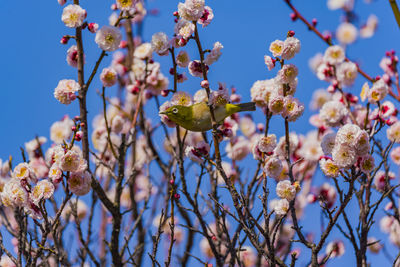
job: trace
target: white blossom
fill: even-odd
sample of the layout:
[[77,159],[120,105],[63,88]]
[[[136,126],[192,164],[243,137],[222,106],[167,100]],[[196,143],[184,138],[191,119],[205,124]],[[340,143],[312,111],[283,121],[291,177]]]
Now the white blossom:
[[285,199],[281,199],[277,201],[276,202],[274,206],[274,210],[277,215],[286,215],[289,209],[289,202]]
[[336,65],[343,62],[345,58],[345,53],[342,47],[337,45],[335,45],[327,48],[324,55],[324,61],[327,62],[332,65]]
[[83,22],[86,17],[86,11],[79,6],[80,5],[70,4],[63,9],[62,18],[61,18],[67,27],[74,28],[76,28],[82,26]]
[[263,169],[266,175],[275,179],[278,179],[281,174],[283,166],[281,160],[277,157],[272,156],[267,159],[264,166],[264,169]]
[[150,59],[152,56],[153,49],[152,48],[152,44],[150,43],[142,43],[142,44],[135,48],[134,56],[138,58],[143,60],[148,59]]
[[210,53],[208,53],[204,61],[205,64],[210,65],[217,61],[222,54],[221,50],[223,47],[221,43],[219,42],[215,42],[213,48]]
[[153,34],[151,42],[152,48],[156,53],[160,55],[164,55],[168,53],[169,45],[169,41],[167,35],[163,32],[160,32]]
[[98,44],[99,48],[105,51],[114,51],[118,49],[121,41],[122,40],[122,36],[121,32],[117,27],[109,26],[104,26],[96,33],[95,42]]
[[340,168],[330,159],[327,159],[323,158],[319,161],[320,167],[321,169],[324,174],[329,177],[338,177],[339,175]]
[[54,93],[54,97],[63,104],[69,105],[72,101],[76,99],[76,97],[75,93],[79,91],[81,88],[79,84],[76,81],[72,80],[67,80],[65,79],[60,81],[55,89]]
[[387,138],[391,141],[396,143],[400,143],[400,121],[397,121],[397,122],[390,126],[387,130]]
[[81,196],[85,195],[90,191],[91,187],[91,174],[87,171],[82,171],[78,172],[71,172],[69,177],[68,180],[67,179],[70,191],[76,195]]
[[335,163],[336,164],[341,168],[347,168],[351,166],[356,163],[357,157],[356,159],[356,154],[354,148],[351,147],[346,145],[335,145],[335,146],[332,152],[332,156]]
[[176,24],[174,30],[175,33],[179,36],[185,39],[188,39],[194,32],[195,26],[189,21],[184,19],[180,19]]
[[352,62],[342,62],[337,68],[336,72],[338,81],[344,86],[349,86],[353,85],[358,73],[358,70],[357,65]]
[[297,53],[299,53],[301,46],[300,42],[297,38],[293,37],[288,37],[284,42],[282,54],[282,59],[288,60],[293,58]]
[[283,52],[284,48],[284,42],[280,40],[276,40],[270,44],[269,50],[273,55],[275,57],[281,56]]
[[289,180],[283,180],[278,183],[276,187],[276,192],[279,197],[286,200],[290,201],[294,199],[296,195],[296,190],[295,186],[293,186]]
[[340,24],[336,31],[336,37],[339,41],[340,43],[345,44],[349,44],[353,43],[356,39],[358,34],[357,32],[357,28],[352,24],[347,22],[342,22],[344,23]]
[[179,3],[178,6],[178,10],[179,16],[189,21],[196,21],[202,17],[205,6],[204,4],[205,0],[186,0],[185,3]]
[[342,103],[338,101],[333,100],[325,103],[322,107],[319,114],[321,120],[329,126],[333,127],[337,126],[340,122],[347,114],[348,113],[346,108],[345,107]]

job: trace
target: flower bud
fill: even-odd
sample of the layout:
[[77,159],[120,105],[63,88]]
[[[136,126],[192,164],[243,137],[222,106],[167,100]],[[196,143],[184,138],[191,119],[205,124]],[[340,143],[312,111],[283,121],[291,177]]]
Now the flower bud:
[[127,41],[123,40],[122,40],[119,45],[119,48],[123,49],[127,47],[128,45]]
[[207,80],[203,80],[203,82],[202,80],[200,84],[202,88],[208,88],[209,86],[209,81]]
[[222,133],[223,135],[224,136],[229,138],[233,136],[233,132],[232,129],[228,128],[224,129]]
[[308,194],[306,198],[308,202],[309,203],[315,203],[317,200],[317,196],[314,194],[309,194],[309,196]]
[[393,203],[391,202],[389,202],[384,208],[385,211],[389,211],[389,210],[393,209]]
[[67,36],[63,36],[60,41],[61,44],[67,44],[70,38]]
[[337,90],[336,89],[333,85],[330,85],[327,89],[327,90],[329,93],[333,93]]
[[186,45],[187,44],[187,40],[183,38],[181,38],[180,40],[179,38],[178,45],[182,47]]
[[140,89],[138,86],[134,86],[130,91],[131,93],[136,95],[137,94],[139,93]]
[[137,86],[139,86],[143,83],[139,80],[135,80],[135,85]]
[[161,91],[161,95],[164,97],[167,97],[170,91],[171,90],[166,89]]
[[262,123],[258,123],[257,125],[257,129],[259,132],[263,132],[264,130],[264,125]]
[[96,23],[89,23],[88,26],[88,30],[92,33],[96,33],[99,27],[100,26]]
[[78,131],[77,133],[76,131],[75,138],[76,141],[81,141],[81,140],[83,136],[83,132],[82,131]]
[[313,18],[312,20],[312,24],[315,28],[317,24],[317,19],[315,18]]
[[386,84],[390,85],[391,81],[390,76],[386,73],[382,75],[382,79],[384,80]]
[[236,94],[232,94],[230,97],[231,102],[234,103],[239,103],[241,99],[240,95]]
[[323,39],[327,42],[330,42],[332,37],[333,36],[329,33],[327,33],[323,35]]

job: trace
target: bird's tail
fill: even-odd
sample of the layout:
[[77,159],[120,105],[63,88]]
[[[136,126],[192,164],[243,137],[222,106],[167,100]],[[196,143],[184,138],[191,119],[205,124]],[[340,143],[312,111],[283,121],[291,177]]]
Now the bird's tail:
[[238,104],[236,105],[240,107],[240,112],[245,111],[252,111],[256,110],[255,102],[247,102],[249,103],[244,103]]

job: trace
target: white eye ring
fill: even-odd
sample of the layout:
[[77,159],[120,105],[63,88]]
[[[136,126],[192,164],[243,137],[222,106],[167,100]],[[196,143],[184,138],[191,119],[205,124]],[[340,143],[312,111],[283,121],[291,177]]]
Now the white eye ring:
[[178,113],[178,109],[177,108],[173,108],[172,111],[174,114]]

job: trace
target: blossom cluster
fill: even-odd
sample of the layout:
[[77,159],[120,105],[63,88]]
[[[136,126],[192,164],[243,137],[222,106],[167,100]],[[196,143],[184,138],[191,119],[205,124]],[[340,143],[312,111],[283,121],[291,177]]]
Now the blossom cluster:
[[86,160],[82,158],[82,150],[71,141],[71,146],[66,143],[69,139],[79,141],[81,137],[82,133],[77,127],[76,123],[67,116],[60,121],[55,122],[50,129],[50,138],[55,143],[43,154],[42,147],[48,140],[44,137],[38,137],[24,144],[28,157],[29,161],[18,164],[11,173],[4,163],[2,176],[4,186],[1,195],[1,200],[4,205],[8,207],[21,207],[35,219],[42,219],[43,207],[44,200],[51,198],[61,182],[66,182],[70,191],[79,196],[87,194],[91,189],[91,175],[87,170]]

